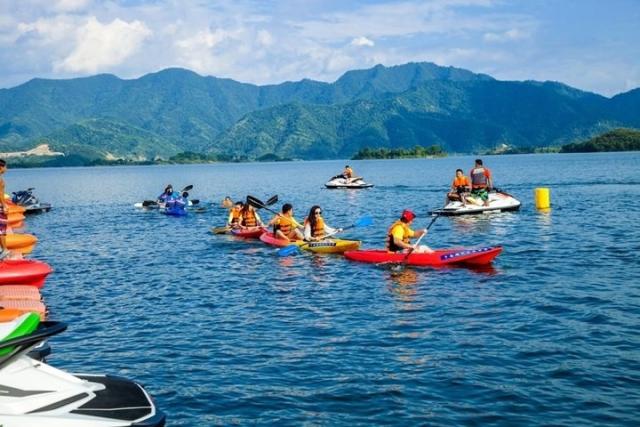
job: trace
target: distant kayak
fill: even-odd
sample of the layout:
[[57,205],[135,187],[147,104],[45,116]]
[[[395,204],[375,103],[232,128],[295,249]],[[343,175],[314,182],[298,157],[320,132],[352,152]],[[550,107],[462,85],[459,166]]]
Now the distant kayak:
[[339,176],[335,176],[325,184],[325,187],[332,189],[338,189],[342,188],[347,189],[352,189],[369,188],[375,186],[372,184],[366,183],[363,178],[359,177],[349,179],[345,178],[341,175],[337,175]]
[[4,260],[0,262],[0,286],[5,285],[27,285],[39,288],[43,286],[47,276],[52,272],[51,266],[43,262],[34,260]]
[[248,239],[257,239],[267,230],[263,227],[250,227],[252,228],[238,229],[231,229],[231,234],[237,237]]
[[445,207],[429,212],[432,214],[447,216],[453,216],[469,214],[477,214],[485,212],[515,211],[519,209],[521,205],[519,201],[509,194],[504,192],[493,191],[488,193],[488,197],[489,205],[485,206],[482,199],[470,196],[466,197],[467,202],[465,207],[461,201],[450,201]]
[[406,261],[406,265],[423,266],[435,266],[460,265],[478,266],[490,264],[502,251],[502,246],[489,246],[491,247],[471,248],[443,249],[436,250],[432,253],[411,253],[407,258],[405,253],[397,253],[384,250],[368,250],[348,251],[344,254],[346,258],[353,261],[369,263],[402,263]]

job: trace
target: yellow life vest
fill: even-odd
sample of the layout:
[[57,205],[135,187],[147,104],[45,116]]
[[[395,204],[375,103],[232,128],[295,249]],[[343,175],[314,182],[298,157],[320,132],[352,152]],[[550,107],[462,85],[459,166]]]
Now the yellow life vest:
[[391,252],[398,252],[403,250],[404,248],[397,246],[394,241],[394,237],[392,232],[396,226],[401,226],[403,231],[403,236],[402,241],[405,243],[409,243],[409,238],[413,235],[413,231],[409,228],[407,224],[399,220],[395,222],[388,230],[386,245],[387,250]]

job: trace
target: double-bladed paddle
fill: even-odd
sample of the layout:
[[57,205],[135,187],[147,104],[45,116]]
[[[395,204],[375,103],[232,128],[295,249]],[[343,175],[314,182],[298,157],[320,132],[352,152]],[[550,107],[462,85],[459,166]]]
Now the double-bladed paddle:
[[[372,217],[366,216],[357,220],[351,225],[336,231],[332,233],[327,234],[324,238],[328,238],[338,233],[352,228],[361,227],[365,227],[371,225],[373,222]],[[301,245],[292,244],[282,248],[278,250],[277,254],[282,257],[290,255],[297,252],[307,246],[312,242],[308,242]]]

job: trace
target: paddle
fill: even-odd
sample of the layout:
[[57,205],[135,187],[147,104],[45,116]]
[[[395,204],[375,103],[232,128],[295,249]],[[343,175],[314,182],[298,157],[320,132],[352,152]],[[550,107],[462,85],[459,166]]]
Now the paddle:
[[[327,234],[324,239],[328,238],[338,233],[352,228],[361,227],[365,227],[370,225],[374,222],[371,217],[366,216],[361,218],[356,221],[351,225],[344,228],[340,230],[336,230],[335,232]],[[308,242],[301,245],[292,244],[282,248],[278,250],[277,254],[282,257],[290,255],[297,252],[307,246],[312,242]]]
[[[423,237],[427,235],[427,234],[426,230],[425,233],[420,236],[413,246],[409,250],[405,255],[403,259],[399,264],[400,266],[404,267],[408,264],[407,263],[409,257],[415,250],[418,246]],[[440,215],[436,215],[428,225],[426,229],[428,231],[435,222],[439,216]]]
[[[247,203],[248,203],[255,208],[262,209],[264,209],[277,215],[280,215],[280,213],[269,208],[267,204],[263,203],[259,198],[258,200],[255,196],[248,195],[246,199]],[[269,199],[268,198],[268,202],[273,202],[269,204],[271,204],[276,203],[278,199],[276,195]]]
[[225,226],[223,227],[212,227],[211,230],[213,234],[225,234],[231,230],[231,227]]
[[144,200],[142,203],[142,207],[146,207],[159,205],[157,201],[149,200]]

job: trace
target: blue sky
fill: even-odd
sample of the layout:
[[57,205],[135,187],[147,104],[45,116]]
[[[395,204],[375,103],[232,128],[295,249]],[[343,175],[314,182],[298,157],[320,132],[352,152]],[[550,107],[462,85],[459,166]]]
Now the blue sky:
[[640,0],[439,0],[373,1],[295,0],[273,1],[242,0],[226,1],[188,0],[0,0],[0,88],[13,87],[35,77],[68,78],[109,72],[123,78],[134,78],[169,67],[184,67],[199,73],[259,84],[277,83],[307,78],[332,82],[347,70],[369,68],[379,63],[388,66],[414,61],[426,61],[488,74],[501,80],[552,80],[608,96],[640,87]]

